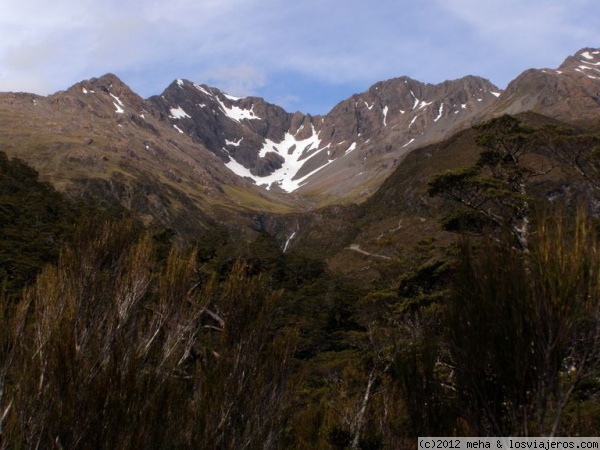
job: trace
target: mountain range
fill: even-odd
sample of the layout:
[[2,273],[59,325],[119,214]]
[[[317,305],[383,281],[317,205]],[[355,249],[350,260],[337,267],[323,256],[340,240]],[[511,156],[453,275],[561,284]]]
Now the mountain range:
[[559,68],[526,70],[503,90],[475,75],[431,85],[404,77],[383,81],[341,102],[324,116],[292,112],[257,97],[235,98],[216,88],[177,79],[160,94],[144,100],[113,74],[89,79],[47,97],[18,92],[0,95],[0,448],[188,448],[343,449],[417,448],[417,436],[596,435],[600,427],[600,237],[600,49],[585,48],[568,57]]
[[[80,82],[65,90],[46,97],[27,93],[0,93],[0,149],[33,165],[44,179],[73,196],[91,196],[135,210],[148,222],[155,220],[187,237],[216,224],[243,234],[266,230],[278,238],[282,248],[311,239],[314,246],[332,246],[361,257],[383,254],[365,250],[352,240],[358,236],[356,221],[390,192],[390,182],[414,184],[420,173],[407,171],[408,157],[418,149],[418,157],[431,160],[427,166],[448,169],[460,166],[467,158],[462,151],[438,151],[456,141],[474,124],[504,114],[534,114],[572,126],[597,128],[600,121],[600,49],[585,48],[568,57],[557,69],[531,69],[522,73],[503,90],[482,77],[470,76],[437,84],[427,84],[405,77],[378,82],[365,91],[340,102],[326,116],[289,112],[258,97],[235,98],[216,88],[186,80],[176,80],[160,94],[144,100],[112,73]],[[411,225],[421,229],[428,220],[413,212],[409,218],[389,213],[382,224],[362,228],[363,244],[377,236]],[[327,235],[339,244],[322,242],[318,229],[329,228]],[[407,187],[402,196],[418,195]]]

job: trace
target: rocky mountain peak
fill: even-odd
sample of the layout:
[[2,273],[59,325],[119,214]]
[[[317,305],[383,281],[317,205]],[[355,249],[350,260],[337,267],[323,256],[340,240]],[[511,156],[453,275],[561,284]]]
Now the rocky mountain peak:
[[593,80],[600,80],[600,49],[588,48],[583,48],[574,55],[567,58],[558,69],[560,71],[571,70],[584,75]]
[[[144,100],[112,73],[80,82],[66,91],[47,97],[19,94],[4,95],[3,103],[14,112],[17,108],[28,117],[44,114],[44,119],[50,129],[65,133],[78,129],[84,142],[97,141],[100,125],[107,144],[134,159],[148,150],[155,151],[156,166],[161,154],[176,155],[182,161],[192,158],[195,172],[202,173],[200,161],[210,157],[215,180],[235,179],[234,184],[262,186],[261,195],[270,195],[269,190],[299,193],[320,203],[363,200],[373,193],[411,150],[440,141],[484,118],[505,113],[514,114],[529,110],[567,121],[600,119],[600,49],[586,48],[569,57],[558,69],[532,69],[524,72],[503,92],[486,79],[469,76],[436,84],[424,83],[404,76],[375,83],[365,91],[340,102],[326,115],[291,113],[258,97],[234,97],[216,88],[182,79],[175,80],[159,95]],[[217,190],[218,181],[210,186]],[[135,145],[140,152],[131,150]]]
[[64,92],[58,92],[49,98],[66,108],[81,108],[90,110],[90,112],[99,117],[116,117],[122,120],[133,116],[153,115],[148,110],[148,106],[144,99],[137,94],[126,84],[114,74],[109,73],[100,77],[82,81],[74,85]]
[[268,103],[261,98],[253,97],[238,98],[225,93],[217,89],[184,80],[176,80],[159,96],[150,97],[149,101],[157,108],[163,118],[171,122],[173,127],[182,133],[190,136],[194,141],[207,147],[225,163],[234,160],[243,166],[253,170],[257,177],[269,170],[265,165],[276,167],[277,163],[272,158],[264,161],[257,160],[257,150],[265,140],[283,140],[286,131],[290,126],[292,116],[279,107]]
[[421,83],[406,77],[376,83],[364,92],[339,103],[326,116],[313,116],[296,112],[292,114],[257,97],[236,98],[210,87],[185,80],[176,80],[160,95],[149,99],[164,118],[170,121],[175,128],[205,146],[221,159],[233,172],[269,189],[282,189],[289,192],[310,189],[321,173],[328,174],[326,183],[330,184],[338,177],[322,171],[325,167],[340,168],[353,167],[351,173],[365,175],[361,184],[371,184],[371,169],[364,170],[368,164],[376,165],[386,158],[381,173],[391,170],[402,154],[418,145],[441,139],[457,127],[467,126],[472,118],[495,100],[499,90],[488,81],[477,77],[467,77],[434,85]]
[[[80,94],[105,94],[117,96],[140,97],[132,91],[127,84],[115,75],[110,73],[97,78],[92,78],[88,80],[84,80],[74,85],[67,90],[66,94],[72,95],[76,96]],[[53,95],[56,96],[60,96],[63,92],[59,92]]]
[[497,103],[488,113],[491,116],[504,113],[515,114],[527,111],[533,111],[557,119],[573,123],[596,121],[600,118],[600,49],[585,48],[566,58],[558,69],[530,69],[525,71],[509,84]]

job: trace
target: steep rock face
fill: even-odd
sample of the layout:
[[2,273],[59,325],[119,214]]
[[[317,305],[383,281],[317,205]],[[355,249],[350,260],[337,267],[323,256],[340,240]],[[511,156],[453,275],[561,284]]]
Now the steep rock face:
[[491,104],[499,93],[499,89],[482,78],[470,76],[458,80],[446,81],[438,85],[424,84],[406,77],[389,80],[375,84],[366,92],[355,96],[339,104],[328,114],[324,128],[325,134],[335,134],[336,138],[355,141],[375,138],[379,134],[396,129],[407,138],[402,144],[413,147],[425,141],[431,140],[429,128],[435,125],[435,129],[450,129],[460,123],[467,122],[470,117],[483,110]]
[[[0,143],[8,155],[22,158],[38,169],[44,178],[62,189],[82,192],[101,191],[102,195],[170,224],[188,222],[190,231],[197,220],[204,221],[211,217],[229,220],[231,212],[266,211],[276,213],[304,210],[317,206],[357,202],[369,198],[411,151],[443,140],[481,120],[498,114],[531,111],[571,123],[597,123],[600,116],[600,49],[583,49],[567,59],[558,69],[530,70],[523,73],[503,93],[487,80],[472,76],[436,84],[427,84],[403,77],[380,82],[336,105],[328,114],[320,116],[288,112],[257,97],[235,98],[211,87],[177,79],[160,95],[144,100],[112,74],[78,83],[67,90],[47,97],[18,93],[0,94]],[[292,240],[301,243],[301,232]],[[289,238],[294,230],[283,233]]]
[[173,127],[207,148],[224,161],[227,167],[235,173],[269,189],[275,189],[340,200],[357,200],[371,192],[392,169],[406,152],[418,146],[442,139],[458,129],[470,125],[477,116],[495,100],[500,90],[486,80],[472,76],[435,85],[424,84],[405,77],[377,83],[364,93],[355,95],[339,104],[326,116],[314,116],[297,113],[292,114],[259,98],[235,98],[213,88],[178,79],[159,96],[150,99],[163,118],[170,121]]
[[154,104],[143,99],[115,76],[109,75],[80,82],[68,89],[47,97],[26,94],[0,93],[0,148],[10,156],[23,159],[39,171],[43,180],[52,182],[57,188],[75,195],[93,195],[107,202],[117,203],[139,212],[144,219],[157,220],[189,236],[216,220],[223,222],[247,221],[243,216],[248,205],[260,205],[264,208],[284,211],[293,206],[284,199],[277,197],[275,193],[261,192],[249,182],[237,176],[224,166],[222,161],[202,145],[194,142],[161,116],[161,112]]
[[339,104],[324,118],[320,136],[324,136],[330,146],[331,157],[328,165],[308,179],[306,184],[298,189],[301,193],[322,195],[333,199],[347,197],[356,200],[364,199],[370,195],[399,163],[407,152],[432,142],[439,141],[472,124],[485,109],[495,102],[500,90],[485,79],[470,76],[457,80],[447,81],[436,85],[424,84],[406,77],[389,80],[375,84],[366,92],[355,96]]
[[181,133],[188,134],[194,141],[203,145],[226,162],[232,158],[244,165],[253,167],[257,165],[255,148],[260,145],[264,139],[281,140],[290,125],[291,116],[280,107],[266,103],[263,99],[250,97],[241,99],[230,96],[214,88],[184,80],[176,80],[159,96],[150,97],[149,102],[155,106],[163,119],[170,121],[173,127]]
[[321,204],[363,200],[373,193],[409,151],[442,140],[480,120],[506,113],[511,114],[532,111],[560,120],[571,122],[588,123],[600,118],[600,50],[587,48],[568,58],[558,69],[528,70],[513,81],[503,93],[487,80],[472,76],[436,84],[424,84],[406,77],[397,78],[377,83],[367,90],[339,103],[327,115],[319,116],[288,112],[259,98],[235,98],[216,89],[183,80],[174,81],[161,96],[152,97],[149,102],[172,127],[206,148],[221,159],[229,170],[257,185],[276,191],[296,192]]
[[[219,160],[203,146],[192,146],[187,138],[182,139],[176,131],[172,129],[167,121],[161,120],[160,113],[154,106],[135,93],[115,75],[108,74],[101,77],[83,81],[70,88],[47,97],[35,97],[30,104],[24,96],[17,107],[14,102],[9,108],[5,99],[0,99],[0,106],[9,117],[18,113],[20,109],[27,108],[27,112],[19,126],[24,135],[42,144],[48,140],[63,148],[69,144],[73,151],[58,152],[54,156],[74,161],[78,156],[86,160],[89,165],[78,169],[104,175],[102,167],[108,170],[118,171],[118,166],[126,166],[134,169],[147,170],[154,166],[159,169],[153,175],[165,174],[167,178],[178,179],[184,176],[218,192],[220,183],[235,183],[240,181],[223,168]],[[39,163],[50,162],[41,157]]]
[[559,120],[563,120],[571,123],[587,123],[600,118],[600,49],[585,48],[570,56],[556,69],[531,69],[524,72],[509,84],[499,99],[498,103],[490,110],[489,115],[497,115],[502,113],[515,114],[527,111],[533,111]]

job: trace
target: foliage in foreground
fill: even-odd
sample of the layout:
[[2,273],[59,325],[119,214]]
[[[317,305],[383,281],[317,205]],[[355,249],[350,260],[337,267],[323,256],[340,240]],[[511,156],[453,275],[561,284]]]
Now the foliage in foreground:
[[567,417],[565,408],[567,404],[592,405],[600,393],[599,385],[585,394],[580,390],[583,380],[591,381],[597,376],[600,353],[600,240],[590,221],[581,214],[572,226],[559,219],[541,219],[532,238],[530,252],[523,254],[510,245],[508,239],[499,243],[487,239],[478,249],[466,243],[462,249],[452,295],[449,299],[447,318],[448,341],[457,393],[457,403],[463,416],[477,435],[491,434],[552,435],[577,432],[594,433],[593,429],[581,429],[582,424]]
[[74,228],[73,224],[77,214],[75,206],[66,201],[50,184],[39,182],[37,172],[20,160],[8,158],[5,153],[0,152],[0,290],[12,296],[17,296],[25,284],[33,282],[43,266],[56,260],[61,247],[68,239]]
[[[42,230],[31,235],[50,241],[48,265],[34,281],[44,262],[39,258],[32,273],[15,284],[0,303],[0,448],[252,448],[345,449],[410,448],[418,435],[595,434],[600,430],[599,336],[600,310],[600,242],[593,220],[582,214],[576,219],[537,217],[529,177],[538,174],[521,168],[525,155],[539,148],[540,134],[528,131],[508,117],[481,127],[483,152],[477,167],[434,180],[435,194],[463,203],[477,193],[486,208],[472,208],[467,219],[461,211],[454,221],[475,236],[493,229],[488,238],[467,239],[442,261],[434,258],[433,241],[421,241],[418,260],[405,265],[387,285],[383,282],[369,289],[328,272],[324,261],[291,252],[283,254],[272,236],[262,235],[240,253],[246,258],[236,260],[233,240],[221,233],[199,236],[194,251],[171,248],[169,231],[152,236],[128,220],[69,229],[54,240]],[[554,133],[552,144],[570,157],[575,142],[587,155],[593,140]],[[21,228],[10,225],[16,242],[25,242],[36,214],[34,207]],[[592,161],[577,157],[575,166],[585,171],[587,183],[594,175]],[[40,198],[63,200],[47,186]],[[36,192],[39,187],[35,181],[18,192]],[[62,221],[54,222],[50,214],[50,230],[60,230]],[[11,171],[26,174],[38,176],[17,165]],[[32,281],[19,298],[15,288]],[[2,253],[0,263],[10,260],[10,253]],[[72,243],[57,254],[63,241]]]
[[2,436],[4,448],[269,448],[275,445],[284,413],[286,376],[293,350],[294,332],[274,333],[272,325],[280,294],[265,290],[258,279],[248,276],[245,265],[240,261],[232,267],[224,281],[198,279],[194,254],[186,255],[174,250],[162,267],[157,266],[152,238],[135,232],[132,224],[104,224],[90,238],[79,241],[78,246],[63,251],[56,267],[46,267],[33,286],[27,289],[16,311],[3,319],[9,331],[2,357]]

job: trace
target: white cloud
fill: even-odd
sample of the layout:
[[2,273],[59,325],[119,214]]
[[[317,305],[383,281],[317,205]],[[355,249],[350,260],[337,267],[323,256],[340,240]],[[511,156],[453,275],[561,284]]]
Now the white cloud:
[[293,93],[276,92],[279,98],[300,93],[304,102],[310,89],[295,89],[292,83],[276,83],[275,77],[285,74],[306,82],[365,87],[379,80],[405,75],[429,82],[471,74],[486,76],[492,80],[508,80],[527,68],[559,64],[566,56],[585,46],[600,45],[600,33],[595,23],[600,12],[597,0],[527,0],[425,0],[418,2],[403,0],[305,0],[294,2],[282,0],[114,0],[56,0],[50,4],[39,0],[7,0],[0,4],[0,90],[27,90],[39,93],[48,93],[65,88],[77,81],[111,72],[140,84],[132,87],[144,95],[156,94],[166,86],[165,79],[188,78],[201,83],[210,83],[237,96],[268,94],[271,85],[290,85]]
[[299,95],[291,94],[286,94],[288,95],[277,96],[273,99],[274,103],[279,106],[287,110],[293,110],[296,106],[301,100],[301,98]]
[[600,14],[600,4],[595,0],[572,0],[568,2],[557,0],[488,0],[484,1],[468,0],[436,0],[448,21],[455,24],[456,28],[462,28],[462,34],[457,38],[449,39],[449,45],[462,49],[464,55],[450,64],[462,64],[465,72],[485,76],[503,88],[523,71],[529,68],[554,68],[561,64],[564,59],[583,47],[600,45],[600,29],[596,26],[597,18]]
[[503,53],[502,57],[511,54],[518,57],[528,57],[533,65],[538,60],[546,59],[549,54],[557,55],[561,60],[578,50],[582,46],[591,46],[598,45],[600,34],[596,25],[597,18],[600,13],[600,6],[596,0],[573,0],[566,2],[551,0],[530,0],[526,2],[519,0],[490,0],[486,1],[470,0],[437,0],[440,7],[444,9],[451,17],[464,23],[479,40],[474,41],[474,45],[486,45],[491,52],[495,51]]
[[[382,1],[377,8],[368,2],[338,0],[323,2],[312,0],[290,3],[279,0],[210,0],[134,1],[130,2],[63,0],[42,9],[36,0],[25,0],[0,10],[2,29],[0,33],[3,42],[14,42],[11,47],[0,47],[0,63],[15,74],[34,69],[59,84],[65,75],[61,69],[69,66],[71,77],[80,76],[87,77],[99,75],[104,71],[127,71],[143,65],[172,65],[173,78],[181,76],[176,67],[185,67],[190,72],[223,75],[227,67],[262,67],[263,72],[274,70],[295,70],[319,79],[341,82],[373,77],[382,64],[375,59],[386,39],[381,33],[385,25],[381,20],[373,22],[390,1]],[[252,91],[264,83],[255,71],[255,75],[237,74],[231,81],[236,89],[246,86]],[[41,49],[49,39],[63,43],[50,53]],[[33,64],[23,65],[18,54],[24,54]],[[214,76],[210,79],[222,80],[224,76]]]
[[260,68],[247,64],[241,64],[233,66],[221,66],[204,72],[200,74],[199,78],[207,81],[202,81],[217,86],[225,92],[234,96],[247,96],[256,95],[259,89],[265,86],[267,79],[265,71]]

